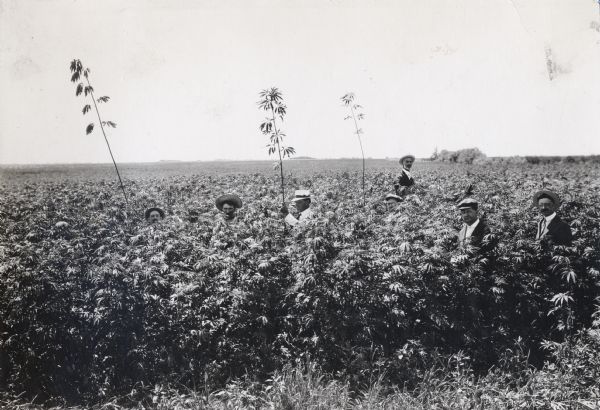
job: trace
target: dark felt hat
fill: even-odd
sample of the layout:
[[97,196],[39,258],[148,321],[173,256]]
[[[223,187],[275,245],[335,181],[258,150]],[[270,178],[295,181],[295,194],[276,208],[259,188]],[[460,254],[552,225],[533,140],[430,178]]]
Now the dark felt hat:
[[221,211],[223,210],[223,206],[226,202],[231,204],[236,208],[241,208],[242,206],[242,201],[237,195],[233,194],[226,194],[217,198],[215,202],[217,208]]
[[160,208],[156,207],[152,207],[145,210],[145,219],[148,220],[150,216],[150,214],[154,211],[158,211],[162,219],[164,219],[165,215],[165,211]]

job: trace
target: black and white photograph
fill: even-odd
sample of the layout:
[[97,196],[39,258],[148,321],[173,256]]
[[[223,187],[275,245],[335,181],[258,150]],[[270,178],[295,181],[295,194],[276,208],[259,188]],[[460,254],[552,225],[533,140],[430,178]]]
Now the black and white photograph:
[[510,409],[587,410],[600,408],[600,0],[0,0],[0,408],[25,410],[368,409]]

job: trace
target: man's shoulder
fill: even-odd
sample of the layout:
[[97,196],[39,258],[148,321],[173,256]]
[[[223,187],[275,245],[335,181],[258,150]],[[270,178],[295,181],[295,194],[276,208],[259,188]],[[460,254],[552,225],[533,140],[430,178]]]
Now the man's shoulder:
[[489,226],[485,220],[480,219],[478,224],[476,228],[475,229],[476,232],[480,233],[487,234],[491,232],[491,230]]
[[570,231],[570,226],[567,222],[562,219],[557,215],[553,218],[553,219],[548,226],[548,229],[563,229],[568,228]]

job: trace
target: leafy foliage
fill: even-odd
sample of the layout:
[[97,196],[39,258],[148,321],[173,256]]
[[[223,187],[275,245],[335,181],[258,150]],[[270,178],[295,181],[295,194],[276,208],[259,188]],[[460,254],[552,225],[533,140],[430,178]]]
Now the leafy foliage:
[[[286,183],[312,187],[316,218],[304,228],[285,234],[273,209],[278,197],[274,176],[267,174],[209,174],[133,180],[136,189],[127,216],[123,212],[111,181],[27,179],[3,180],[0,191],[0,333],[3,389],[28,398],[60,397],[72,402],[101,400],[118,395],[136,396],[152,385],[203,386],[208,392],[224,388],[230,380],[249,374],[285,395],[286,388],[273,378],[294,362],[312,363],[321,373],[346,382],[349,390],[362,390],[382,374],[386,382],[406,387],[432,402],[448,380],[435,369],[449,361],[463,387],[474,394],[491,367],[501,367],[516,339],[538,374],[527,368],[512,373],[505,383],[483,391],[480,400],[508,400],[531,379],[536,386],[530,400],[546,400],[554,391],[556,400],[567,400],[568,392],[555,388],[562,381],[582,380],[592,387],[598,362],[592,328],[600,278],[598,187],[599,167],[590,165],[508,166],[503,168],[448,166],[422,167],[419,187],[392,211],[387,213],[377,197],[368,198],[369,214],[356,210],[354,193],[345,188],[360,181],[360,173],[333,171],[298,172]],[[454,240],[459,225],[451,192],[462,192],[467,172],[477,187],[478,199],[499,245],[488,252],[455,248]],[[572,248],[534,242],[536,213],[530,207],[530,195],[544,176],[565,199],[560,213],[573,229],[575,239]],[[233,185],[248,205],[240,211],[241,226],[214,231],[214,196]],[[145,226],[142,210],[163,200],[167,186],[170,197],[169,216],[160,225]],[[384,192],[393,179],[394,168],[369,170],[367,177],[375,192]],[[191,209],[197,212],[199,222],[183,222]],[[427,384],[437,380],[441,384],[425,392]]]

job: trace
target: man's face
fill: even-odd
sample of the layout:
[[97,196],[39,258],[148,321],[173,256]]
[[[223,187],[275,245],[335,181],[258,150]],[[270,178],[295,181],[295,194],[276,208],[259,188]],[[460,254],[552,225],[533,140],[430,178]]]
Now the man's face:
[[397,199],[390,198],[385,201],[386,205],[386,207],[388,211],[395,210],[400,202],[401,201],[395,200]]
[[232,219],[235,215],[235,208],[232,204],[226,203],[222,206],[223,212],[228,219]]
[[161,220],[161,216],[159,212],[155,210],[152,210],[150,214],[148,219],[149,223],[153,224],[158,222]]
[[546,217],[550,215],[555,212],[556,208],[556,206],[552,200],[548,198],[542,198],[538,200],[538,209],[543,216]]
[[307,199],[301,199],[303,200],[298,200],[294,202],[295,206],[298,211],[298,212],[302,212],[308,208],[310,204],[310,201]]
[[461,218],[463,222],[469,225],[473,224],[477,219],[477,210],[470,208],[461,208],[460,210],[461,214]]
[[413,164],[414,160],[411,158],[406,158],[408,159],[404,159],[403,164],[404,168],[407,168],[405,169],[410,170]]

